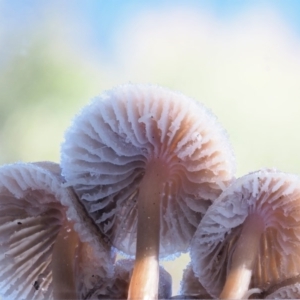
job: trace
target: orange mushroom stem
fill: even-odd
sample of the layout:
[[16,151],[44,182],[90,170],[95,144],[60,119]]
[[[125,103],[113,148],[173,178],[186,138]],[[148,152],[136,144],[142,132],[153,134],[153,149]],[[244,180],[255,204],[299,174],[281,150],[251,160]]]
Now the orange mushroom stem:
[[160,232],[160,202],[164,184],[167,177],[167,167],[159,160],[152,160],[149,164],[139,188],[138,203],[138,223],[137,236],[136,259],[132,277],[129,288],[128,299],[157,299],[159,278],[159,254]]
[[235,250],[232,257],[232,264],[229,273],[228,273],[225,285],[220,295],[220,299],[242,299],[248,291],[252,274],[252,271],[259,247],[260,239],[264,229],[264,223],[261,217],[257,214],[250,214],[246,219],[243,225],[242,231],[240,236],[237,242]]

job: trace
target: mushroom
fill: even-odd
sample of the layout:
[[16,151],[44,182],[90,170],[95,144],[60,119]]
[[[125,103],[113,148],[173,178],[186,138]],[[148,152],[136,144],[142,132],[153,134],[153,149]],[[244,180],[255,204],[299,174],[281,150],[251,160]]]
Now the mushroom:
[[[10,165],[6,165],[0,168],[0,251],[1,255],[0,288],[5,297],[9,296],[9,299],[19,299],[23,297],[27,299],[40,299],[43,297],[48,298],[52,297],[53,292],[52,275],[53,267],[52,263],[53,247],[59,260],[59,255],[58,255],[59,243],[55,243],[57,237],[62,227],[67,228],[65,213],[65,209],[58,200],[68,196],[60,186],[61,185],[54,174],[39,166],[32,164],[27,164],[17,163]],[[67,285],[72,286],[72,277]]]
[[115,279],[115,273],[114,269],[115,259],[115,254],[111,255],[113,252],[98,251],[94,248],[88,243],[80,243],[76,249],[75,262],[75,276],[76,292],[78,299],[99,299],[95,296],[105,294],[106,299],[114,299],[112,295],[106,293],[107,286],[111,286]]
[[213,298],[209,295],[196,276],[195,276],[191,263],[189,263],[183,273],[183,277],[181,282],[180,295],[171,298],[174,299],[211,299]]
[[219,297],[223,299],[239,299],[247,297],[251,294],[267,290],[270,286],[284,281],[299,275],[300,269],[300,179],[295,175],[286,174],[275,170],[261,170],[249,174],[238,179],[228,187],[210,207],[200,223],[192,242],[191,249],[191,254],[194,272],[208,292],[214,297]]
[[106,235],[113,246],[125,253],[137,256],[130,286],[128,299],[157,299],[158,281],[158,258],[187,250],[190,241],[203,215],[211,203],[231,181],[235,168],[233,154],[226,135],[224,131],[210,112],[197,102],[181,94],[156,86],[127,84],[104,93],[84,108],[67,131],[62,147],[61,162],[62,170],[67,186],[72,186],[85,209],[87,218],[91,218],[101,233]]
[[[74,277],[76,265],[74,264],[77,245],[81,243],[73,228],[73,224],[67,216],[67,208],[62,204],[70,201],[75,195],[72,190],[61,187],[62,179],[60,175],[60,168],[58,164],[47,162],[38,163],[18,163],[1,166],[0,171],[0,257],[1,261],[0,278],[0,290],[4,299],[76,299],[76,285]],[[110,257],[109,252],[106,257]]]

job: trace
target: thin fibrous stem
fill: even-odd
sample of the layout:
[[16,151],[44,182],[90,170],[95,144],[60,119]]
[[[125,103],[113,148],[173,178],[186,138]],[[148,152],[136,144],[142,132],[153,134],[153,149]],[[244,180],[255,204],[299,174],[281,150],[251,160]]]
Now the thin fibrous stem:
[[133,272],[129,288],[128,299],[139,299],[148,300],[157,299],[158,295],[159,269],[159,254],[160,232],[160,215],[161,211],[160,207],[161,195],[166,177],[166,173],[167,167],[163,165],[160,161],[153,161],[147,165],[148,167],[140,185],[138,199],[138,222],[137,235],[136,258]]
[[259,215],[255,214],[250,214],[246,219],[243,225],[242,231],[240,236],[238,240],[232,257],[232,264],[229,272],[223,289],[220,295],[220,299],[242,299],[246,293],[248,291],[252,274],[252,271],[259,247],[260,239],[264,229],[264,225],[263,221]]

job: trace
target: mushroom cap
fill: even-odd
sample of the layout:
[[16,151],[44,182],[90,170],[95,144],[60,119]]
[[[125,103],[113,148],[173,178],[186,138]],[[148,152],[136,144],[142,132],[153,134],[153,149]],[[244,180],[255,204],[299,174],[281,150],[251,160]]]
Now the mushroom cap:
[[[35,163],[18,163],[5,165],[0,168],[0,258],[1,262],[0,275],[0,292],[4,299],[53,299],[52,274],[52,249],[57,236],[63,225],[64,221],[67,217],[66,212],[67,208],[61,204],[72,202],[70,198],[76,197],[71,189],[63,188],[59,165],[51,162],[39,162]],[[110,252],[105,252],[105,259],[102,263],[102,270],[112,273],[114,265],[109,266]],[[94,251],[99,251],[99,247],[106,248],[99,241],[92,244],[96,246]]]
[[127,84],[105,92],[94,100],[81,111],[65,134],[65,141],[62,146],[61,161],[62,171],[68,185],[73,187],[86,212],[86,216],[92,219],[101,233],[107,236],[113,246],[125,253],[133,256],[136,250],[137,204],[139,185],[148,166],[153,158],[162,160],[168,166],[170,175],[166,180],[161,198],[160,256],[167,256],[171,254],[186,251],[190,241],[203,215],[211,203],[231,181],[235,170],[235,163],[232,150],[225,132],[216,119],[204,106],[181,94],[156,86]]
[[[60,183],[56,176],[51,172],[37,165],[33,164],[16,163],[16,164],[5,165],[0,168],[0,259],[1,263],[0,274],[0,290],[4,299],[52,299],[52,272],[51,268],[52,248],[58,233],[65,217],[65,208],[61,205],[60,200],[69,196],[61,187]],[[59,168],[57,164],[48,164],[55,169]]]
[[243,223],[249,214],[253,214],[263,221],[264,231],[260,239],[260,244],[253,272],[250,287],[266,290],[271,285],[299,274],[300,268],[300,180],[298,176],[284,173],[274,170],[260,170],[239,178],[228,187],[209,208],[199,225],[191,244],[191,255],[194,272],[208,292],[214,297],[218,297],[225,282],[226,276],[231,264],[231,260]]

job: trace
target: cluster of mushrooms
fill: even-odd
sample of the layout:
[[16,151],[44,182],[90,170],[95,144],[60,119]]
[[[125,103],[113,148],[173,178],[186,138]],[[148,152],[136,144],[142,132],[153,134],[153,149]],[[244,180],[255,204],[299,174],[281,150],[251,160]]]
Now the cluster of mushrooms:
[[[226,133],[211,113],[201,104],[179,93],[156,86],[127,84],[108,91],[91,101],[74,119],[62,142],[60,164],[49,162],[17,163],[1,166],[0,171],[0,292],[4,300],[71,299],[239,299],[249,298],[272,299],[300,298],[300,177],[270,169],[263,169],[236,179],[234,155]],[[171,296],[172,277],[159,264],[160,259],[189,251],[192,260],[183,272],[180,295]],[[116,260],[117,252],[127,255],[127,259]]]

